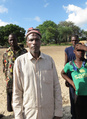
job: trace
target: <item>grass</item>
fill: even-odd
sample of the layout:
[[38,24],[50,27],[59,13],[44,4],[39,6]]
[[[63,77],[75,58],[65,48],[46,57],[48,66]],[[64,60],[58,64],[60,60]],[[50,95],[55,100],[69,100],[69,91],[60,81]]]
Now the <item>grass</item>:
[[44,45],[41,46],[70,46],[72,44],[69,42],[65,43],[57,44],[51,44],[53,43],[49,44],[51,43]]

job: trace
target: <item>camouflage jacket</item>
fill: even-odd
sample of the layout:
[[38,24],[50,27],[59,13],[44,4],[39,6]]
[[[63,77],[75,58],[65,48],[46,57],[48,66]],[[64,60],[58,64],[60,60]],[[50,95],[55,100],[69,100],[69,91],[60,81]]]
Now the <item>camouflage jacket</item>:
[[13,82],[13,67],[15,59],[19,56],[27,52],[27,50],[23,48],[19,47],[18,46],[18,50],[14,53],[12,49],[11,48],[10,46],[3,55],[3,71],[5,74],[6,83],[7,85],[6,86],[7,92],[12,92]]

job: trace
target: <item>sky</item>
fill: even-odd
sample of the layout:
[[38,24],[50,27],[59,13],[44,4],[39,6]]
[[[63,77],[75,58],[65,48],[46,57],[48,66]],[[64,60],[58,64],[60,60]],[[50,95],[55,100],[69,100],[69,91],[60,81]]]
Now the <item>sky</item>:
[[27,32],[28,28],[32,27],[34,28],[42,24],[43,24],[44,21],[49,20],[50,20],[58,24],[62,21],[71,21],[76,25],[80,27],[82,29],[87,31],[87,0],[0,0],[0,26],[4,26],[8,24],[15,24],[23,28],[24,28]]

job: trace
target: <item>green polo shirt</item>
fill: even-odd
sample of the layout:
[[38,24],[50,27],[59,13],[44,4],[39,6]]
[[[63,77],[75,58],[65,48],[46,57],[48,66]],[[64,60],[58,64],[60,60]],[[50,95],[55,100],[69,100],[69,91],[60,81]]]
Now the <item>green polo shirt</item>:
[[73,60],[71,64],[70,62],[66,64],[64,68],[64,72],[67,73],[69,70],[71,73],[71,74],[76,90],[76,95],[87,95],[87,61],[85,61],[84,65],[82,64],[81,68],[78,68],[75,64]]

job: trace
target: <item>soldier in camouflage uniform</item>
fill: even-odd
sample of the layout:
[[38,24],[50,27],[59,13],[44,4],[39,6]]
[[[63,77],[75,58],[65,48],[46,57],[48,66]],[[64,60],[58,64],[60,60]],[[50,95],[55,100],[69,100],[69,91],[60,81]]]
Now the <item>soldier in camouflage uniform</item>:
[[15,59],[19,56],[27,52],[27,50],[22,47],[18,46],[17,41],[17,36],[16,38],[15,34],[10,34],[8,38],[8,42],[10,46],[3,55],[3,72],[5,73],[5,77],[7,85],[6,84],[7,96],[7,109],[9,112],[13,111],[12,108],[12,104],[11,106],[12,101],[12,97],[13,83],[13,67]]

